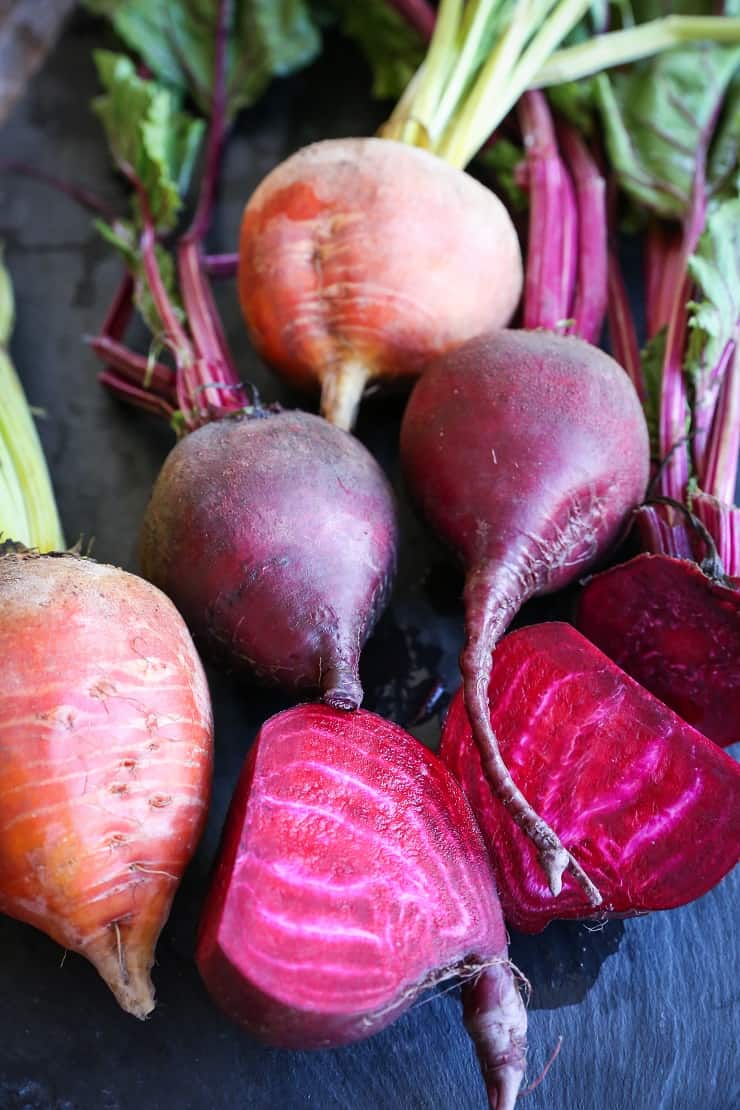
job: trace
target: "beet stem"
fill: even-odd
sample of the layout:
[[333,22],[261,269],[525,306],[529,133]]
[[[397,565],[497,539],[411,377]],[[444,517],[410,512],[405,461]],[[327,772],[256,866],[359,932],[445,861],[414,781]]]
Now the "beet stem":
[[7,172],[30,178],[48,186],[73,200],[82,207],[89,211],[94,212],[109,222],[114,222],[120,218],[117,212],[106,202],[91,191],[45,171],[25,162],[17,160],[0,161],[0,173]]
[[490,1110],[513,1110],[525,1071],[527,1042],[527,1015],[509,962],[501,961],[486,968],[462,989],[464,1024],[474,1044],[486,1088]]
[[111,368],[114,377],[122,377],[125,381],[166,399],[168,401],[174,401],[175,374],[169,367],[158,361],[152,361],[128,348],[123,344],[106,335],[91,338],[89,344],[94,353]]
[[133,313],[134,279],[130,272],[126,270],[116,291],[102,326],[102,336],[121,341]]
[[465,704],[485,776],[493,792],[506,808],[512,818],[535,845],[540,863],[546,875],[553,897],[561,893],[563,872],[567,869],[582,888],[592,906],[598,906],[602,900],[598,890],[552,829],[540,817],[516,785],[501,755],[499,743],[491,724],[488,691],[492,667],[492,654],[496,644],[512,619],[531,592],[511,588],[514,572],[497,564],[470,572],[465,587],[465,601],[467,640],[461,659]]
[[211,277],[217,279],[233,278],[236,274],[238,269],[238,263],[239,257],[237,253],[227,253],[223,254],[203,255],[202,263],[206,273]]
[[575,280],[578,226],[573,184],[558,151],[553,120],[546,98],[540,91],[531,91],[524,94],[518,106],[518,111],[527,159],[530,206],[524,305],[524,326],[529,329],[544,328],[555,330],[569,317]]
[[423,40],[427,42],[431,39],[436,19],[436,12],[426,0],[389,0],[390,5],[404,18],[409,25],[415,29]]
[[[208,409],[235,410],[244,408],[244,399],[235,388],[241,385],[206,276],[202,242],[210,228],[226,134],[227,89],[226,52],[233,7],[231,0],[219,0],[215,38],[212,94],[205,167],[193,222],[178,245],[178,274],[190,330],[202,365],[208,365],[207,381],[202,376],[198,388]],[[221,381],[227,388],[223,390],[216,388]]]
[[607,305],[607,221],[605,180],[589,150],[575,128],[560,121],[557,130],[561,150],[574,183],[578,224],[578,252],[575,295],[570,313],[574,320],[572,332],[590,343],[597,343],[600,337]]
[[608,293],[607,312],[609,336],[614,356],[618,363],[623,366],[634,386],[642,405],[646,401],[647,393],[641,361],[637,334],[626,288],[617,254],[615,248],[610,248],[608,260]]

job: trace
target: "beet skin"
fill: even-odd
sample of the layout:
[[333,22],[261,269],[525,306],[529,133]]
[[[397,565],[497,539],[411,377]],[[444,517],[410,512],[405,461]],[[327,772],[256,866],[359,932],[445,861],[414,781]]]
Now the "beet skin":
[[588,580],[581,595],[577,623],[582,633],[631,676],[702,733],[723,747],[740,740],[740,591],[735,587],[713,581],[693,562],[660,554],[643,554]]
[[234,668],[247,670],[261,680],[293,689],[320,689],[327,704],[354,710],[363,698],[357,671],[360,651],[387,596],[395,562],[397,527],[393,494],[378,464],[358,441],[316,416],[286,411],[260,417],[236,416],[213,422],[187,435],[171,452],[157,480],[143,525],[140,554],[144,574],[174,600],[198,640],[213,654]]
[[274,716],[262,728],[247,761],[230,810],[213,884],[204,908],[196,954],[197,964],[211,995],[227,1014],[269,1044],[292,1048],[330,1047],[360,1040],[389,1025],[427,988],[457,974],[464,976],[465,1023],[477,1047],[492,1106],[505,1110],[512,1108],[524,1069],[526,1016],[506,954],[506,935],[485,846],[462,791],[444,765],[403,729],[363,710],[350,714],[308,704]]
[[402,463],[411,489],[431,525],[459,555],[466,568],[466,643],[461,662],[467,708],[489,781],[504,805],[536,843],[554,895],[558,893],[565,866],[577,875],[595,905],[600,897],[575,859],[539,817],[510,776],[491,728],[487,692],[492,650],[525,599],[565,587],[604,554],[645,492],[649,467],[648,433],[639,399],[624,370],[607,355],[582,340],[544,332],[504,331],[477,338],[430,365],[415,387],[404,416],[401,434]]

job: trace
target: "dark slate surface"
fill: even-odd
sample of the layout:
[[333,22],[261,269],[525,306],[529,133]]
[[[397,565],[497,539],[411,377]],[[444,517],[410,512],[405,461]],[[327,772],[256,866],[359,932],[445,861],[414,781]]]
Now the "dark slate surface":
[[[216,793],[205,839],[181,889],[157,951],[158,1009],[144,1025],[121,1013],[85,960],[62,952],[43,935],[8,919],[0,919],[0,1110],[214,1110],[316,1107],[325,1110],[483,1110],[485,1099],[453,989],[424,1001],[386,1032],[354,1048],[305,1054],[266,1050],[236,1029],[212,1007],[199,982],[191,957],[196,920],[231,790],[257,725],[287,702],[211,674],[217,721]],[[738,875],[688,909],[591,930],[574,924],[552,926],[537,938],[512,937],[512,957],[532,981],[530,1078],[537,1076],[560,1035],[563,1050],[546,1079],[522,1104],[531,1110],[726,1110],[740,1103],[735,1057]],[[120,273],[117,262],[91,229],[88,217],[65,199],[23,179],[0,179],[0,229],[17,290],[18,318],[12,349],[32,402],[48,412],[41,426],[68,539],[93,535],[97,557],[134,569],[136,534],[150,486],[171,441],[167,428],[118,405],[95,384],[95,364],[79,337],[97,330]],[[453,688],[460,637],[459,580],[407,509],[400,578],[393,605],[365,654],[367,705],[406,723],[437,676]],[[381,116],[367,98],[364,67],[345,47],[337,45],[314,70],[273,89],[266,103],[242,121],[228,151],[225,187],[212,237],[212,249],[232,249],[242,203],[265,172],[282,157],[312,138],[370,132]],[[0,136],[0,157],[21,158],[90,184],[114,203],[121,198],[88,103],[96,88],[89,53],[100,32],[88,21],[76,21]],[[380,455],[399,489],[395,446],[401,402],[374,399],[365,409],[358,434]],[[266,397],[292,400],[260,366],[245,339],[230,284],[218,291],[227,327],[245,375],[260,384]],[[417,733],[434,745],[439,725],[435,719]]]

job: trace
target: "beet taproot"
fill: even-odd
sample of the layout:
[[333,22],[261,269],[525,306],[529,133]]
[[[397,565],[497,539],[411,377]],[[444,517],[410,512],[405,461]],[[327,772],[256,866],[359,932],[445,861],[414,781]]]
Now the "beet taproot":
[[387,596],[395,565],[397,528],[394,498],[380,467],[360,442],[314,415],[284,411],[263,416],[232,416],[204,425],[181,440],[169,455],[156,482],[142,527],[140,555],[144,575],[172,597],[200,643],[230,667],[247,671],[262,681],[293,689],[319,689],[328,705],[354,710],[363,699],[358,669],[360,651]]
[[647,427],[637,395],[625,372],[607,355],[580,339],[543,332],[504,331],[479,337],[433,363],[414,387],[401,428],[401,458],[406,479],[425,517],[444,540],[458,553],[465,567],[466,642],[461,661],[466,702],[489,781],[503,803],[536,844],[553,893],[557,895],[565,866],[578,876],[595,905],[600,897],[571,853],[538,816],[508,772],[491,727],[487,694],[492,650],[525,600],[557,590],[575,579],[610,548],[633,507],[642,499],[648,478],[649,454]]
[[461,692],[453,699],[443,730],[440,756],[462,784],[487,843],[507,923],[523,932],[536,933],[554,919],[624,916],[682,906],[708,892],[736,863],[740,854],[740,765],[635,682],[570,625],[554,622],[522,628],[502,638],[496,653],[488,691],[492,723],[511,773],[539,813],[574,850],[602,893],[603,904],[595,910],[576,881],[566,874],[561,894],[554,900],[541,876],[534,847],[494,796],[484,775]]
[[196,955],[199,970],[212,997],[227,1014],[268,1044],[292,1048],[317,1048],[341,1045],[368,1037],[393,1021],[425,990],[454,975],[464,976],[464,1018],[477,1047],[492,1107],[512,1108],[524,1069],[526,1016],[507,957],[506,935],[485,846],[462,791],[442,763],[404,730],[362,709],[350,715],[316,705],[304,705],[275,716],[263,725],[247,760],[229,814],[214,878],[203,912]]

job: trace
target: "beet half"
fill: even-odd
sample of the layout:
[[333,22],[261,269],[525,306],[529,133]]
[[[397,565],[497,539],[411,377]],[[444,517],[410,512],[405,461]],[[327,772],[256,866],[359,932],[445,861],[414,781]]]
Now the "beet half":
[[413,390],[401,428],[401,457],[407,481],[428,521],[461,558],[466,568],[465,602],[467,639],[461,661],[466,703],[489,783],[511,814],[536,844],[553,893],[559,893],[563,869],[570,868],[596,905],[600,896],[575,859],[536,813],[508,772],[491,725],[487,693],[493,648],[525,600],[563,588],[603,555],[618,534],[628,513],[642,498],[648,478],[649,454],[647,427],[637,395],[625,372],[607,355],[579,339],[542,332],[505,331],[476,338],[429,367]]
[[582,633],[632,677],[702,733],[723,747],[740,740],[740,590],[712,580],[693,562],[660,554],[644,554],[589,579],[582,593],[576,622]]
[[445,723],[440,755],[464,787],[488,846],[507,923],[524,932],[538,932],[554,919],[630,915],[681,906],[705,894],[735,865],[740,854],[740,766],[628,676],[571,626],[555,622],[523,628],[506,636],[498,646],[489,687],[491,722],[512,775],[542,816],[575,851],[603,894],[603,904],[596,912],[575,880],[566,874],[561,895],[554,901],[542,878],[533,845],[494,796],[485,777],[460,691],[453,701]]
[[492,1107],[511,1108],[524,1070],[526,1016],[506,954],[506,935],[485,846],[461,789],[441,762],[401,728],[363,710],[350,715],[310,704],[274,716],[262,728],[245,765],[228,818],[214,880],[203,913],[195,959],[213,1000],[230,1016],[267,1043],[290,1048],[321,1048],[357,1041],[381,1030],[407,1009],[422,991],[458,973],[467,980],[463,990],[466,1025],[476,1045]]
[[393,493],[378,464],[360,442],[314,415],[285,411],[258,417],[232,415],[190,432],[170,453],[157,479],[143,524],[140,551],[143,573],[173,599],[199,641],[210,653],[231,667],[248,671],[262,681],[293,689],[320,689],[325,703],[352,710],[363,700],[358,673],[359,654],[388,595],[395,564],[397,525]]

